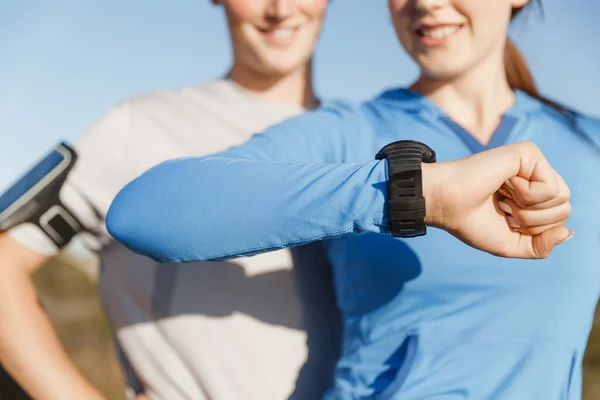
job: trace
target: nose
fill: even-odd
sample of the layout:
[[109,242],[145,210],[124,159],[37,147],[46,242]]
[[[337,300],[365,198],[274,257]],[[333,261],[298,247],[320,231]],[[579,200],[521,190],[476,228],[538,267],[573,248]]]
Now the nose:
[[295,4],[296,0],[270,0],[266,10],[267,16],[269,19],[278,20],[283,20],[291,16],[295,10]]
[[448,2],[448,0],[413,0],[413,7],[417,10],[423,11],[428,10],[433,10],[443,8]]

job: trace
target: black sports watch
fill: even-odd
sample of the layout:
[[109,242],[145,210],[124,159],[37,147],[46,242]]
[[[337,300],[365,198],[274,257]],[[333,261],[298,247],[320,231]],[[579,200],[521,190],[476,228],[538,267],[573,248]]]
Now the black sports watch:
[[390,228],[392,236],[406,238],[426,235],[426,227],[425,223],[426,207],[423,191],[422,173],[421,164],[436,162],[436,154],[430,147],[418,141],[402,140],[388,144],[379,151],[376,156],[376,160],[388,159],[388,195]]

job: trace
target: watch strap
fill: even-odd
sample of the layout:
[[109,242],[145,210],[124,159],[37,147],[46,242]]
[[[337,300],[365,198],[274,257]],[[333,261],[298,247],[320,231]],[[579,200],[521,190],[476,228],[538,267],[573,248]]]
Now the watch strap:
[[426,234],[425,218],[426,214],[426,204],[423,195],[423,185],[421,164],[424,162],[431,163],[436,161],[435,152],[425,144],[415,141],[404,140],[391,143],[380,150],[376,156],[377,160],[388,159],[388,189],[389,217],[391,234],[396,237],[404,237],[404,238],[421,236]]

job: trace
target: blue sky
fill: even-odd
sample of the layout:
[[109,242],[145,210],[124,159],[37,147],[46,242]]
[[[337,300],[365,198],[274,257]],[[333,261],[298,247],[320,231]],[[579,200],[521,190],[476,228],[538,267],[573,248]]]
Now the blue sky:
[[[222,11],[210,5],[210,0],[148,0],[140,1],[21,0],[0,2],[0,144],[3,160],[0,170],[0,188],[5,187],[60,139],[74,140],[110,107],[126,97],[159,88],[195,84],[224,73],[230,61],[228,43]],[[397,43],[387,12],[387,0],[337,0],[332,2],[316,58],[316,80],[318,93],[324,97],[346,97],[358,100],[367,98],[387,87],[406,84],[414,78],[416,70]],[[540,87],[544,93],[582,111],[600,116],[600,53],[598,49],[600,2],[596,0],[544,0],[546,16],[543,22],[535,13],[524,23],[514,27],[512,34],[526,55]]]

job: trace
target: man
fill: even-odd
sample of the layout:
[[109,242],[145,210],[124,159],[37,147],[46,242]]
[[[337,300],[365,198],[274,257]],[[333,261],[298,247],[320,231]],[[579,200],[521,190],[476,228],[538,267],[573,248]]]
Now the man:
[[[212,0],[225,9],[232,41],[233,63],[227,77],[196,86],[153,93],[122,102],[107,113],[74,145],[79,158],[60,191],[60,200],[82,227],[78,235],[90,249],[100,252],[102,263],[100,290],[102,301],[114,328],[121,359],[127,375],[129,397],[176,400],[181,399],[251,399],[318,398],[328,387],[337,350],[338,318],[326,263],[316,248],[306,248],[294,253],[297,269],[291,273],[292,256],[287,250],[227,263],[160,264],[133,253],[111,239],[104,226],[104,217],[114,196],[129,181],[157,163],[173,158],[214,153],[248,140],[253,133],[319,105],[312,86],[311,61],[328,2],[323,0]],[[23,223],[0,236],[0,362],[34,399],[93,399],[102,398],[69,360],[38,303],[30,276],[61,249],[40,227]]]

